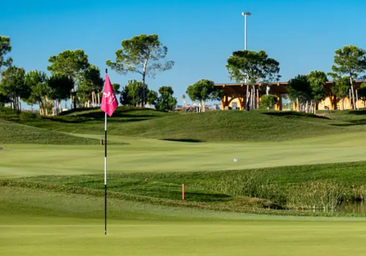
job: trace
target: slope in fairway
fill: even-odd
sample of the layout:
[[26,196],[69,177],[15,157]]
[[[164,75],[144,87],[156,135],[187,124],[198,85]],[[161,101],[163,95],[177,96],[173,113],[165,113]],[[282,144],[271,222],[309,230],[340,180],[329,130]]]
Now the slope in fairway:
[[32,144],[58,144],[75,145],[82,144],[80,145],[91,144],[99,144],[97,140],[88,139],[65,134],[57,132],[19,124],[10,122],[5,122],[0,119],[0,145],[9,144],[23,143]]
[[[243,169],[293,165],[346,162],[357,161],[364,161],[366,153],[366,132],[324,136],[319,138],[304,139],[282,142],[251,143],[247,142],[197,143],[188,143],[110,136],[110,141],[127,143],[127,145],[108,145],[108,169],[109,173],[118,172],[141,172],[156,171],[160,172],[185,171]],[[87,174],[92,173],[103,173],[104,146],[86,145],[8,145],[0,153],[0,176],[10,177],[15,176]],[[234,162],[233,158],[238,158],[239,162]],[[98,138],[98,136],[88,136],[92,138]]]
[[[169,113],[148,109],[142,109],[126,107],[119,107],[113,116],[109,118],[108,129],[110,135],[125,136],[182,141],[247,141],[255,142],[262,141],[282,141],[323,136],[333,134],[344,134],[350,132],[365,131],[362,117],[364,113],[360,111],[339,113],[335,115],[327,113],[320,114],[328,117],[297,112],[281,111],[210,111],[202,113]],[[30,117],[25,120],[16,113],[5,112],[0,109],[0,119],[17,122],[44,129],[68,133],[100,134],[104,126],[103,112],[99,109],[85,109],[67,112],[55,117],[46,117],[38,116]]]
[[261,255],[365,255],[366,247],[363,242],[366,237],[364,230],[363,219],[351,219],[315,218],[316,221],[300,217],[272,217],[226,213],[213,213],[208,211],[172,208],[127,202],[111,199],[109,205],[111,209],[108,235],[104,236],[103,207],[103,198],[95,198],[82,195],[71,195],[27,189],[7,188],[0,188],[0,249],[2,254],[7,255],[159,255]]

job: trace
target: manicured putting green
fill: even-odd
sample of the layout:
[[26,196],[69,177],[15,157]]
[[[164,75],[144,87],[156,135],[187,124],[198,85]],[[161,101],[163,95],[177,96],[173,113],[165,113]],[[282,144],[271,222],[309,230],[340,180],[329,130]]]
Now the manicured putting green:
[[110,225],[109,234],[104,237],[102,225],[86,224],[63,225],[61,219],[59,225],[18,225],[1,227],[0,236],[0,248],[2,253],[9,256],[16,255],[111,255],[132,255],[136,256],[145,255],[188,255],[192,256],[205,255],[219,256],[226,255],[238,256],[247,255],[271,255],[275,256],[294,255],[335,255],[365,255],[366,249],[364,243],[365,235],[363,226],[358,223],[315,223],[272,221],[246,221],[233,223],[229,222],[222,223],[208,222],[146,222],[114,222]]

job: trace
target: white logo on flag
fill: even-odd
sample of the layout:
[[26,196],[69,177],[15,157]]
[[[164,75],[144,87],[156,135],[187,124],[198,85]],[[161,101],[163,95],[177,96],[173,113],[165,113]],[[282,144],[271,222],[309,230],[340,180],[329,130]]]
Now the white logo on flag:
[[109,91],[108,93],[103,92],[104,98],[107,99],[107,103],[108,105],[112,105],[115,101],[115,97],[113,93],[112,95]]

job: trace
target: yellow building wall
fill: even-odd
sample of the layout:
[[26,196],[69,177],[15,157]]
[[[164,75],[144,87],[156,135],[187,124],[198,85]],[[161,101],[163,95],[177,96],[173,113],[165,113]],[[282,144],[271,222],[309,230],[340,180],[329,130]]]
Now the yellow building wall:
[[351,103],[349,99],[350,98],[344,98],[346,99],[342,99],[337,102],[337,109],[341,110],[346,109],[351,109]]
[[232,101],[230,97],[229,96],[229,101],[231,100],[231,103],[230,101],[229,106],[232,110],[234,105],[235,106],[236,104],[236,109],[242,109],[241,106],[240,100],[241,101],[243,101],[243,98],[236,98],[232,99]]
[[[352,109],[351,102],[349,98],[347,96],[346,98],[338,100],[337,101],[337,109],[340,110],[347,110]],[[331,97],[327,97],[326,99],[320,102],[319,101],[318,109],[321,110],[325,110],[329,109],[332,110],[333,108],[330,98]],[[357,108],[365,108],[366,106],[365,102],[362,100],[357,100],[356,103]]]
[[[228,97],[228,101],[231,102],[228,104],[228,108],[229,106],[232,110],[236,105],[236,109],[244,110],[244,103],[245,99],[242,97],[234,98]],[[280,104],[282,105],[282,101],[279,97],[279,101],[280,103],[275,105],[276,110],[282,110],[282,106],[279,105]],[[257,97],[257,108],[261,107],[260,106],[260,104],[261,98]],[[240,102],[243,102],[243,106],[241,106]]]
[[324,110],[333,109],[332,101],[330,97],[327,97],[326,99],[320,102],[319,102],[318,106],[318,110]]
[[[318,103],[318,110],[332,110],[334,109],[332,103],[331,97],[327,97],[326,99]],[[234,109],[234,107],[241,110],[243,109],[241,106],[240,101],[244,102],[244,100],[242,97],[238,98],[233,98],[228,97],[229,104],[226,108],[227,110],[229,106],[229,108]],[[348,97],[344,98],[344,105],[341,98],[341,100],[337,100],[337,109],[339,110],[343,110],[343,109],[347,110],[352,109],[351,103]],[[366,108],[366,106],[365,101],[361,100],[356,101],[357,108]],[[280,107],[276,105],[275,111],[276,110],[280,110]],[[296,111],[296,106],[294,106],[294,110]]]
[[365,108],[366,106],[365,101],[361,100],[356,101],[356,104],[357,108]]

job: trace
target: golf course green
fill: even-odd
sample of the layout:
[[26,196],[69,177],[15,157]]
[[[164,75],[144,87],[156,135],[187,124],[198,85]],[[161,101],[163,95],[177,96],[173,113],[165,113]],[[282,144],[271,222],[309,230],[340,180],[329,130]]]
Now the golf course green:
[[[279,204],[283,206],[306,204],[305,197],[299,202],[289,196],[308,193],[307,188],[324,183],[329,185],[319,188],[330,191],[327,195],[341,193],[352,198],[364,199],[366,181],[363,177],[366,172],[365,154],[366,131],[363,127],[361,111],[355,114],[346,112],[317,117],[291,113],[287,115],[270,115],[259,112],[220,111],[216,113],[184,114],[121,109],[110,121],[111,132],[108,143],[108,234],[104,235],[104,193],[103,189],[104,147],[99,144],[104,135],[103,119],[99,111],[85,111],[52,118],[30,117],[25,119],[14,113],[0,110],[0,172],[0,253],[4,255],[257,255],[365,255],[365,214],[268,209],[264,206]],[[180,198],[180,183],[186,183],[186,201]],[[230,122],[235,128],[235,135],[221,135],[230,131]],[[226,113],[226,121],[221,121]],[[285,135],[277,136],[281,131]]]

